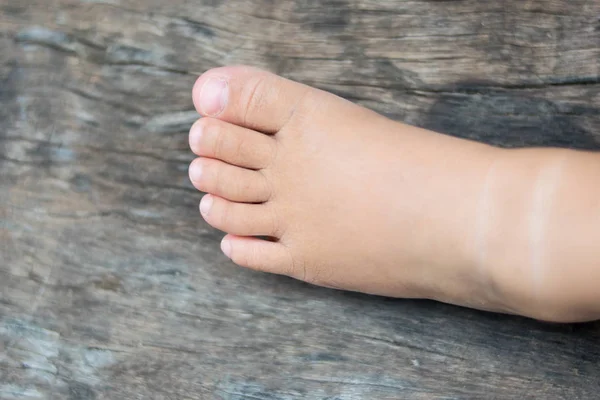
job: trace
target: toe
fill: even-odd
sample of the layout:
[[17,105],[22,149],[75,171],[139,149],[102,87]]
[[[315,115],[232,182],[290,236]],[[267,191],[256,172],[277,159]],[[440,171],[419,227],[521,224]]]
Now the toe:
[[271,73],[253,68],[243,67],[224,67],[211,70],[202,75],[195,84],[193,92],[193,98],[196,108],[201,115],[215,117],[239,125],[266,133],[277,133],[291,117],[297,105],[310,90],[307,86],[288,80]]
[[261,172],[238,167],[223,162],[218,160],[207,158],[198,158],[191,163],[189,170],[190,179],[193,185],[199,190],[208,193],[213,194],[226,199],[237,202],[258,203],[267,201],[271,196],[270,186],[266,178]]
[[277,238],[281,237],[281,229],[276,218],[273,210],[267,203],[263,204],[249,204],[232,202],[222,198],[210,194],[204,196],[200,204],[200,211],[204,219],[212,226],[222,231],[236,235],[245,236],[264,236]]
[[275,155],[276,142],[273,138],[255,131],[212,118],[201,118],[191,127],[189,138],[190,149],[197,155],[222,160],[230,164],[252,169],[262,169],[270,165]]
[[286,275],[290,275],[293,265],[291,256],[287,248],[280,243],[263,240],[257,238],[226,235],[221,244],[221,248],[225,255],[238,265],[260,271]]

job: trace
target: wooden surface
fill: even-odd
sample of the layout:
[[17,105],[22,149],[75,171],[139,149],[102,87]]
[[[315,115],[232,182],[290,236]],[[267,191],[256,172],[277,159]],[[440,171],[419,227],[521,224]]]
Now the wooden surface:
[[600,324],[561,326],[484,313],[428,302],[393,300],[316,288],[290,279],[251,272],[233,266],[217,251],[221,235],[201,221],[197,208],[200,197],[188,181],[187,128],[196,119],[189,93],[196,76],[212,66],[239,63],[256,65],[333,92],[402,121],[504,146],[548,145],[600,149],[600,2],[595,0],[478,1],[372,0],[283,1],[265,0],[0,0],[0,399],[330,399],[593,399],[600,394]]

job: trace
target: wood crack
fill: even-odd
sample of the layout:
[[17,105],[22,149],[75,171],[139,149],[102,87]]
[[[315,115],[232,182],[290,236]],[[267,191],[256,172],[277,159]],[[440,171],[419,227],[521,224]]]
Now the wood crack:
[[298,376],[290,379],[297,379],[310,382],[324,383],[333,384],[355,386],[362,386],[378,388],[387,389],[391,389],[395,391],[406,392],[414,392],[427,393],[431,391],[425,389],[409,388],[402,386],[390,385],[388,384],[360,381],[349,379],[345,380],[333,379],[321,379],[305,377]]
[[410,87],[393,82],[388,84],[384,83],[378,85],[376,84],[349,81],[341,82],[332,82],[314,81],[318,84],[320,83],[334,86],[361,87],[366,87],[376,89],[400,91],[409,94],[464,94],[468,95],[479,94],[487,94],[500,91],[535,90],[551,87],[562,87],[591,86],[600,85],[600,76],[594,77],[575,79],[568,79],[551,82],[529,83],[501,84],[477,85],[462,88],[454,87],[442,87],[438,88],[432,87],[420,87],[416,86]]
[[[189,156],[184,159],[180,159],[163,157],[157,154],[153,153],[131,150],[122,150],[113,148],[88,145],[70,145],[69,148],[75,150],[83,150],[96,152],[100,154],[107,153],[111,153],[129,156],[148,158],[168,163],[181,164],[187,164],[193,157],[192,153],[187,149],[163,149],[157,148],[153,150],[168,152],[179,152],[189,154]],[[56,142],[40,139],[33,139],[15,135],[8,135],[10,136],[0,137],[0,142],[5,141],[23,142],[28,143],[37,144],[49,147],[61,148],[64,147],[64,143],[60,142]],[[16,162],[25,162],[27,161],[13,160]]]
[[400,349],[407,349],[432,354],[446,358],[449,358],[463,361],[467,361],[466,359],[460,356],[440,352],[440,351],[423,347],[416,346],[405,343],[398,342],[393,340],[367,335],[351,332],[345,332],[354,336],[361,337],[365,339],[370,340],[377,342],[386,344],[392,347]]

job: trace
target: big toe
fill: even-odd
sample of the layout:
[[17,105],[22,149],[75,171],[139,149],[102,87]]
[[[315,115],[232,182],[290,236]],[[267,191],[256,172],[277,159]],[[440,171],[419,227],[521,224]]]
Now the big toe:
[[307,86],[291,81],[268,72],[249,67],[225,67],[209,70],[198,79],[193,90],[193,98],[197,111],[202,115],[216,118],[265,133],[276,133],[283,127],[293,114],[297,105],[311,89]]

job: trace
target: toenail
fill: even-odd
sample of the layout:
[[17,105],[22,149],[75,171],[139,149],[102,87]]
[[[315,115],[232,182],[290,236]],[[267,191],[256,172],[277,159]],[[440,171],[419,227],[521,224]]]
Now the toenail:
[[210,78],[203,86],[199,95],[199,107],[201,112],[205,115],[214,117],[219,115],[224,109],[227,103],[228,97],[228,85],[227,81],[221,78]]
[[230,241],[226,239],[224,239],[221,243],[221,249],[224,254],[229,258],[231,258],[231,251],[232,249]]
[[190,147],[193,148],[197,147],[200,142],[202,134],[203,133],[199,123],[195,123],[191,128],[189,137]]
[[200,212],[204,215],[208,215],[209,212],[213,204],[213,197],[210,195],[205,195],[202,199],[200,205]]
[[197,162],[191,165],[190,170],[190,179],[194,182],[199,182],[202,175],[203,169],[201,164]]

